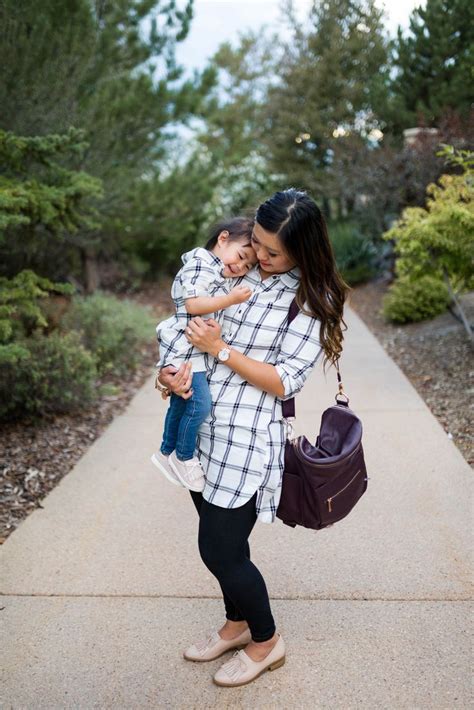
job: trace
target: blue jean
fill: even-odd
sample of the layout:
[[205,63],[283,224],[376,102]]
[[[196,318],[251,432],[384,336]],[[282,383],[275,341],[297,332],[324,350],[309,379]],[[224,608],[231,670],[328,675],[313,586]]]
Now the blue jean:
[[210,412],[211,406],[211,399],[206,371],[193,373],[192,382],[193,395],[187,400],[172,392],[169,406],[165,420],[162,445],[160,450],[163,454],[168,455],[175,450],[178,459],[184,461],[192,459],[195,451],[198,429]]

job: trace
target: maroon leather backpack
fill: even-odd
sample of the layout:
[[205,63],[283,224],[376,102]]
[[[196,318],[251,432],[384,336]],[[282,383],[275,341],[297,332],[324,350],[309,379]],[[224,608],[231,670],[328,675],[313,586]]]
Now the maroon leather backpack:
[[[329,526],[347,516],[367,488],[367,475],[362,444],[362,422],[348,406],[350,400],[343,391],[339,367],[336,361],[339,390],[335,397],[336,403],[323,412],[318,436],[314,445],[304,436],[287,438],[285,448],[285,458],[281,498],[275,515],[292,528],[297,525],[318,530]],[[295,418],[295,403],[293,398],[282,402],[283,416],[287,421]],[[290,304],[288,324],[295,318],[299,311],[295,300]],[[338,399],[345,396],[346,401]]]

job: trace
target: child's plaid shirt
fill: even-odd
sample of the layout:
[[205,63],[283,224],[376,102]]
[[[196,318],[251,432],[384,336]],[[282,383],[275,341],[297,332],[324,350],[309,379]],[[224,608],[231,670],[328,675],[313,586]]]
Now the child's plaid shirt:
[[[233,284],[237,279],[224,278],[221,273],[224,265],[220,258],[210,251],[202,247],[198,247],[182,255],[183,266],[176,275],[171,288],[171,295],[175,305],[175,313],[170,317],[160,322],[157,326],[156,331],[159,344],[159,360],[156,365],[159,368],[172,364],[178,367],[185,361],[191,360],[193,372],[203,371],[207,369],[209,357],[190,344],[185,335],[185,328],[193,316],[187,313],[185,306],[185,299],[200,296],[217,296],[229,293]],[[223,310],[202,317],[222,322],[223,316]]]

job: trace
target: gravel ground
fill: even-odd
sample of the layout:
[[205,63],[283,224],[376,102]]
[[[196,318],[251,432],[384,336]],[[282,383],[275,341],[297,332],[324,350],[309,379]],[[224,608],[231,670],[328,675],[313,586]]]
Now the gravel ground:
[[[78,414],[43,417],[41,421],[24,420],[2,426],[0,444],[0,544],[4,541],[34,509],[41,506],[41,501],[69,471],[117,414],[123,411],[135,393],[150,375],[157,356],[156,343],[151,342],[142,351],[142,360],[139,369],[125,380],[110,375],[102,381],[115,385],[118,391],[115,396],[102,396],[94,406]],[[381,299],[387,288],[387,283],[381,279],[354,288],[348,301],[410,380],[469,463],[474,464],[473,445],[473,384],[474,370],[473,353],[461,324],[448,312],[430,321],[402,326],[396,326],[386,323],[380,313]],[[152,304],[157,322],[173,308],[169,295],[170,282],[164,280],[159,287],[151,286],[133,298],[139,303]],[[471,321],[474,321],[474,292],[462,298]]]

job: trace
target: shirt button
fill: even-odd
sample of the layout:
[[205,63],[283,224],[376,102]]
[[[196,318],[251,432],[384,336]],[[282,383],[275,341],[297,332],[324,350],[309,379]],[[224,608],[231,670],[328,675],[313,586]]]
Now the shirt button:
[[272,278],[274,279],[272,280],[274,280],[278,277],[274,275]]

